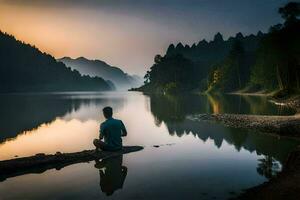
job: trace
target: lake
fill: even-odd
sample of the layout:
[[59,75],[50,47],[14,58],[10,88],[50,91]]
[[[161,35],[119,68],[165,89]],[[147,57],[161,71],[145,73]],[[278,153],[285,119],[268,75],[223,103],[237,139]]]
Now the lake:
[[215,96],[188,95],[172,96],[149,96],[136,92],[79,92],[75,93],[8,94],[0,95],[0,160],[33,155],[38,153],[73,152],[93,148],[92,140],[98,137],[99,131],[99,124],[103,121],[102,110],[103,106],[111,106],[114,110],[114,117],[122,119],[128,130],[128,136],[122,140],[125,145],[140,145],[146,147],[142,151],[104,160],[71,165],[61,169],[54,169],[43,172],[13,177],[0,177],[0,194],[1,200],[14,199],[143,199],[226,199],[236,196],[244,189],[258,185],[266,181],[280,171],[283,163],[289,152],[299,145],[300,141],[276,137],[242,129],[229,128],[215,123],[190,121],[184,118],[188,115],[202,113],[235,113],[269,115],[286,115],[295,114],[292,110],[269,103],[265,97],[237,96],[233,95]]

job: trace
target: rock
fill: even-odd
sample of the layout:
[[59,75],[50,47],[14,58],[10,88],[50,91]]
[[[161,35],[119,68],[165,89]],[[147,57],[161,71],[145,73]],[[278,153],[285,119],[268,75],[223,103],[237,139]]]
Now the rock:
[[11,177],[22,175],[30,173],[41,173],[49,169],[60,169],[66,166],[78,163],[85,162],[90,162],[88,161],[103,159],[115,156],[133,152],[142,150],[144,148],[140,146],[124,146],[122,150],[113,152],[104,151],[96,152],[93,150],[85,150],[80,152],[70,153],[62,153],[58,152],[53,155],[47,155],[43,153],[36,154],[35,156],[20,158],[13,159],[9,160],[0,161],[0,180],[4,180]]

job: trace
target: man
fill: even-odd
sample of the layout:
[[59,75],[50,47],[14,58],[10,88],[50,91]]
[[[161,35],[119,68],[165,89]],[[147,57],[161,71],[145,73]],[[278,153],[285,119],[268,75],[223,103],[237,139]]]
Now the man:
[[[104,108],[103,109],[103,114],[106,119],[106,121],[101,124],[100,127],[100,132],[99,130],[100,135],[99,139],[95,139],[93,142],[96,147],[96,151],[100,149],[106,151],[117,151],[121,149],[122,149],[122,139],[121,137],[127,136],[127,132],[125,127],[122,121],[113,118],[113,111],[111,107],[106,107]],[[104,142],[101,140],[104,139]]]

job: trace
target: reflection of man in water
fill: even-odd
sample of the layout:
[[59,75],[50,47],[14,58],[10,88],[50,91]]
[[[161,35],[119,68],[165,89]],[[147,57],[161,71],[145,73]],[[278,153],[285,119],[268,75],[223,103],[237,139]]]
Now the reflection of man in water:
[[122,188],[127,174],[127,168],[124,166],[122,166],[123,155],[119,155],[121,156],[118,156],[102,160],[103,161],[96,161],[95,167],[99,169],[100,179],[100,185],[102,192],[103,192],[108,196],[112,195],[114,191],[115,191]]
[[[125,127],[122,121],[120,120],[115,119],[112,117],[113,113],[113,111],[111,107],[105,107],[103,110],[103,114],[106,119],[106,121],[101,124],[100,129],[100,139],[95,139],[93,143],[96,147],[96,151],[100,149],[106,151],[118,151],[118,150],[122,149],[122,139],[121,137],[127,136],[127,132]],[[101,140],[104,139],[104,142]]]

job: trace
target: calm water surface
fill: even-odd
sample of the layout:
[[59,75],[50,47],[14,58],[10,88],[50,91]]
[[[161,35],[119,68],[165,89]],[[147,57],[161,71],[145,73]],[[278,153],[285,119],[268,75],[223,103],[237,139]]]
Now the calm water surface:
[[[272,105],[264,97],[216,96],[200,96],[182,95],[178,97],[164,96],[146,96],[140,93],[128,92],[109,92],[105,93],[65,93],[43,94],[24,94],[0,95],[0,160],[32,155],[38,153],[72,152],[93,148],[92,140],[98,137],[99,123],[104,120],[101,114],[101,109],[108,105],[114,107],[115,117],[123,120],[128,130],[128,137],[124,138],[124,145],[141,145],[146,148],[142,151],[121,156],[110,159],[72,165],[61,169],[54,169],[39,173],[13,177],[0,177],[0,199],[141,199],[226,199],[237,195],[244,189],[260,184],[267,180],[281,170],[281,164],[286,158],[288,153],[300,143],[299,141],[274,137],[241,129],[228,128],[221,125],[204,122],[195,122],[185,119],[186,115],[201,113],[238,113],[270,115],[284,115],[293,114],[293,111]],[[157,149],[152,145],[161,145]]]

